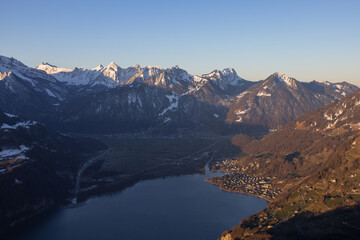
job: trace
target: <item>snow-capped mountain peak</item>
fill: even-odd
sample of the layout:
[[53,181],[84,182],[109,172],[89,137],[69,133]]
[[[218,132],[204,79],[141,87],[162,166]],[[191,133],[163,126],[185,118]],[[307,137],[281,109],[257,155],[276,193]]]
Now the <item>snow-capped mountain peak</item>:
[[288,85],[288,86],[295,87],[297,86],[296,81],[294,78],[289,77],[286,75],[282,73],[276,72],[273,75],[276,79],[277,80],[284,83]]
[[108,69],[111,68],[114,70],[117,70],[119,67],[116,63],[112,61],[107,67]]
[[57,66],[51,64],[46,62],[43,62],[39,65],[47,65],[51,67],[57,68]]
[[188,88],[192,85],[193,76],[189,74],[184,70],[176,66],[169,69],[162,69],[158,67],[154,68],[149,68],[152,70],[148,72],[144,71],[142,75],[144,76],[143,82],[149,85],[154,85],[162,88],[166,88],[170,89],[175,92],[182,94],[186,92]]
[[136,64],[131,67],[139,70],[141,69],[141,66],[138,64]]
[[123,69],[114,62],[112,61],[109,65],[105,67],[101,65],[91,69],[81,68],[70,69],[62,68],[44,62],[37,67],[36,69],[44,71],[48,74],[52,75],[58,80],[72,86],[83,86],[88,85],[93,86],[97,85],[98,86],[102,85],[106,87],[114,87],[120,85],[124,83],[134,75],[140,71],[141,69],[140,65],[136,65],[125,69]]
[[107,67],[100,70],[102,74],[97,78],[95,83],[93,84],[97,84],[101,83],[107,86],[112,87],[123,84],[126,82],[137,73],[141,70],[140,66],[136,65],[132,67],[124,68],[124,69],[119,66],[114,62],[111,62]]
[[79,68],[77,67],[74,69],[61,68],[47,63],[43,63],[36,67],[36,69],[41,70],[54,77],[59,81],[62,82],[66,83],[68,85],[84,85],[88,84],[90,80],[95,78],[100,74],[99,70],[101,70],[103,67],[101,69],[91,69]]
[[145,79],[155,75],[165,71],[169,69],[165,69],[158,66],[147,66],[143,68],[142,68],[140,72],[144,80]]
[[238,81],[244,80],[238,76],[236,72],[233,68],[226,68],[222,70],[217,70],[217,69],[208,74],[201,75],[206,78],[210,78],[212,80],[217,80],[226,81],[231,84],[238,84]]
[[234,70],[236,69],[230,68],[226,68],[221,71],[223,73],[221,74],[227,75],[231,75],[229,74],[233,75],[237,75],[236,71]]
[[[29,67],[17,60],[13,58],[8,58],[0,55],[0,76],[2,87],[7,90],[2,92],[2,93],[5,98],[9,97],[8,93],[9,94],[17,93],[15,98],[14,95],[11,95],[11,101],[22,101],[26,102],[29,99],[40,94],[43,97],[50,97],[48,102],[56,101],[64,99],[68,94],[68,90],[52,76],[45,71]],[[51,68],[56,68],[54,67],[43,63],[42,67],[44,66]],[[35,104],[33,103],[32,105],[36,105],[40,103],[38,102]]]
[[3,72],[7,72],[15,69],[26,68],[28,67],[21,62],[11,57],[10,58],[3,56],[0,55],[0,71]]
[[36,69],[42,70],[46,72],[48,74],[53,74],[61,72],[70,72],[74,70],[64,68],[60,68],[54,65],[52,65],[46,62],[42,62],[39,66],[36,67]]
[[100,65],[97,66],[97,67],[90,69],[96,71],[101,71],[104,67],[104,66],[100,64]]
[[227,86],[231,85],[232,86],[240,86],[243,84],[244,80],[237,75],[236,71],[232,68],[226,68],[222,70],[213,70],[211,73],[202,75],[201,78],[204,78],[209,80],[217,84],[220,88],[224,90]]
[[55,83],[56,79],[42,71],[27,66],[21,62],[11,57],[9,58],[4,56],[0,56],[0,72],[10,72],[10,71],[15,74],[19,77],[25,80],[30,82],[34,86],[36,85],[33,80],[34,79],[42,79],[51,82]]

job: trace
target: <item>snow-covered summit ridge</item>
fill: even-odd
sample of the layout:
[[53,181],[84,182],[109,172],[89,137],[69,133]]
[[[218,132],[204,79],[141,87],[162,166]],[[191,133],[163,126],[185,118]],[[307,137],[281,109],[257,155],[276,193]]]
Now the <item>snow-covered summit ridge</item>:
[[[106,65],[100,65],[92,69],[77,67],[73,69],[60,67],[44,62],[35,68],[28,67],[19,61],[10,57],[0,56],[0,71],[2,74],[0,78],[4,79],[13,75],[13,79],[19,77],[32,83],[35,88],[37,84],[36,82],[39,78],[59,84],[59,81],[68,85],[77,86],[82,89],[86,86],[91,86],[100,85],[111,88],[134,83],[139,83],[153,76],[161,78],[160,74],[163,73],[168,76],[167,84],[178,84],[180,79],[184,82],[191,82],[197,88],[204,85],[208,82],[216,85],[220,88],[227,91],[233,87],[244,86],[249,82],[238,76],[234,68],[226,68],[222,70],[217,69],[209,73],[201,75],[195,75],[189,74],[178,66],[168,68],[164,68],[157,66],[148,66],[142,67],[138,64],[126,68],[122,68],[113,61]],[[288,89],[296,89],[304,82],[299,82],[293,78],[289,77],[282,73],[277,72],[272,74],[270,80],[264,82],[264,87],[271,88],[271,86],[287,86]],[[316,83],[331,86],[344,97],[345,95],[344,90],[351,87],[345,86],[347,83],[314,82]],[[9,74],[4,75],[5,71]],[[312,87],[309,83],[307,86]],[[157,85],[160,82],[156,81]],[[267,85],[269,83],[274,85]]]
[[126,82],[132,77],[136,74],[140,72],[142,68],[138,64],[131,67],[126,68],[122,68],[112,61],[108,66],[100,70],[101,74],[96,80],[95,84],[99,84],[101,82],[105,85],[112,87],[124,84]]
[[184,93],[189,87],[193,85],[193,79],[194,79],[193,75],[188,74],[188,72],[182,69],[177,66],[165,69],[158,67],[146,67],[139,72],[135,77],[133,83],[138,83],[142,82],[148,85],[152,85],[164,88],[169,88],[178,93]]
[[272,75],[279,81],[285,83],[288,85],[292,87],[296,87],[297,83],[296,85],[296,80],[293,78],[289,77],[286,75],[282,73],[276,72]]
[[69,72],[73,71],[71,69],[61,68],[58,67],[54,65],[52,65],[46,62],[41,63],[39,66],[38,66],[35,68],[43,71],[44,71],[48,74],[53,74],[61,72]]
[[107,67],[108,68],[115,68],[113,69],[120,67],[113,61],[111,62],[110,63]]
[[33,68],[27,66],[21,62],[11,57],[7,57],[3,56],[0,55],[0,72],[2,73],[7,72],[11,72],[20,77],[30,82],[34,86],[36,85],[34,81],[34,79],[36,79],[40,78],[54,83],[57,82],[55,78],[37,69]]
[[89,69],[81,68],[70,69],[57,67],[57,66],[46,63],[43,63],[36,67],[36,69],[44,71],[47,74],[51,75],[57,79],[58,81],[63,82],[69,85],[84,85],[88,84],[90,80],[96,78],[98,74],[99,74],[97,70],[93,70]]
[[44,62],[35,68],[41,70],[55,77],[56,79],[69,85],[88,85],[92,86],[99,85],[103,85],[107,87],[115,87],[123,84],[136,74],[141,72],[144,78],[147,78],[154,75],[164,71],[169,70],[156,66],[149,66],[142,68],[139,64],[126,68],[122,68],[113,61],[105,67],[101,65],[91,69],[77,67],[73,69],[61,68]]
[[40,65],[48,66],[56,68],[58,67],[55,65],[53,65],[47,62],[42,62]]
[[140,66],[138,65],[124,69],[120,68],[113,60],[110,64],[105,67],[101,65],[91,69],[77,67],[73,69],[61,68],[47,63],[43,63],[39,65],[36,69],[42,70],[49,74],[53,76],[58,80],[67,84],[68,85],[92,85],[90,86],[99,85],[104,85],[108,87],[113,87],[126,81],[132,76],[139,71]]
[[203,74],[202,76],[203,78],[207,78],[213,80],[223,80],[229,82],[229,83],[238,84],[238,81],[240,81],[244,80],[237,75],[236,71],[232,68],[226,68],[222,70],[219,70],[217,69],[208,74]]
[[1,56],[0,54],[0,71],[4,72],[3,68],[4,69],[6,68],[10,70],[14,68],[25,68],[28,67],[21,62],[12,57],[8,58],[10,57]]
[[239,86],[242,85],[245,80],[237,75],[236,71],[232,68],[226,68],[222,70],[217,69],[208,74],[204,74],[200,77],[206,79],[207,79],[215,83],[222,89],[229,85],[235,86]]
[[99,71],[104,68],[104,66],[100,64],[101,65],[98,65],[97,67],[90,69],[92,70]]

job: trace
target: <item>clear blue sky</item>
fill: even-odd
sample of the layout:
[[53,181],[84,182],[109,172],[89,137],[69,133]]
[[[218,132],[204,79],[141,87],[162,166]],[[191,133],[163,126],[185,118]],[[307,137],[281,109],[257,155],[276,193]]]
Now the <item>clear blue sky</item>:
[[0,19],[1,24],[0,55],[13,56],[29,66],[35,66],[44,61],[60,66],[72,68],[76,66],[91,68],[101,64],[106,65],[113,61],[122,67],[127,67],[135,64],[167,67],[178,65],[193,74],[200,74],[227,67],[234,67],[241,77],[251,80],[263,79],[277,70],[302,81],[318,80],[323,81],[348,81],[360,85],[360,1],[355,0],[223,0],[141,1],[38,1],[34,0],[28,1],[11,0],[2,1]]

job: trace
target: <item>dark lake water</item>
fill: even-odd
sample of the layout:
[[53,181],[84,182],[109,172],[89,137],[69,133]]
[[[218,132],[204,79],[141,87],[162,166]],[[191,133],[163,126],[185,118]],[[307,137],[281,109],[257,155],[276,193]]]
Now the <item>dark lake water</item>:
[[208,172],[205,174],[198,174],[169,177],[162,179],[149,180],[141,182],[119,193],[90,199],[82,206],[74,208],[60,208],[24,232],[16,239],[25,240],[66,240],[70,239],[81,240],[116,240],[120,239],[129,240],[159,240],[166,239],[179,240],[190,239],[202,240],[217,239],[223,231],[237,224],[244,218],[266,207],[267,201],[253,196],[222,191],[216,186],[204,181],[208,177],[220,174]]

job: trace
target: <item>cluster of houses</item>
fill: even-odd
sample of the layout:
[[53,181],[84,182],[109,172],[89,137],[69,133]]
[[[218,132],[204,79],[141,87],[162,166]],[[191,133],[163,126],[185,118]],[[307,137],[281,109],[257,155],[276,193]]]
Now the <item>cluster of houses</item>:
[[216,162],[213,166],[214,170],[218,170],[233,171],[240,171],[242,168],[235,164],[235,163],[234,159],[227,159],[220,162]]
[[221,177],[210,178],[209,181],[214,184],[219,185],[221,189],[228,191],[245,193],[258,196],[269,200],[273,199],[278,196],[282,190],[274,188],[270,182],[270,177],[261,177],[251,176],[239,173],[234,173],[232,174],[227,174]]
[[[239,166],[237,161],[234,160],[236,159],[227,159],[220,162],[218,162],[215,164],[214,165],[214,170],[220,170],[228,172],[244,172],[249,170],[250,169],[257,169],[260,167],[260,163],[256,161],[248,163],[246,166]],[[271,160],[269,160],[265,162],[267,163]]]

